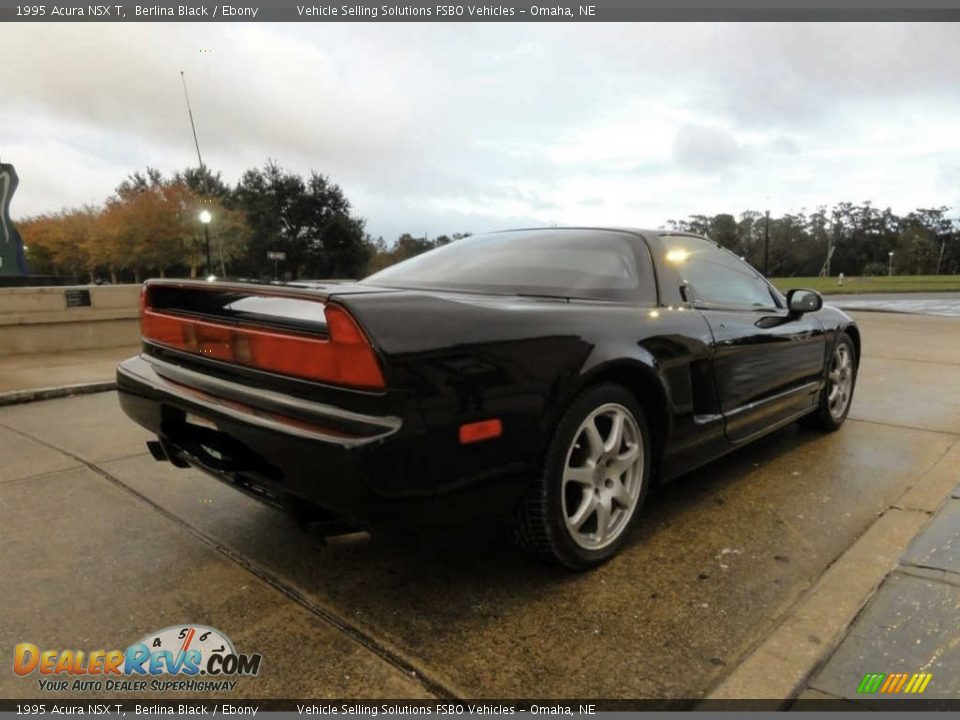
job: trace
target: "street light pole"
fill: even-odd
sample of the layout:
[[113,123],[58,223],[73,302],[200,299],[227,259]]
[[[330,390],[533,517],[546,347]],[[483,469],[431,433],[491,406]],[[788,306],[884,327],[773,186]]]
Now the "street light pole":
[[205,273],[208,277],[211,274],[212,268],[210,252],[210,248],[209,225],[212,219],[211,213],[207,210],[202,210],[199,215],[199,219],[204,228],[205,246],[205,258],[206,264]]
[[210,242],[209,231],[209,224],[204,223],[205,245],[205,253],[206,271],[209,276],[211,269]]
[[890,251],[888,254],[888,277],[892,277],[892,263],[894,252]]

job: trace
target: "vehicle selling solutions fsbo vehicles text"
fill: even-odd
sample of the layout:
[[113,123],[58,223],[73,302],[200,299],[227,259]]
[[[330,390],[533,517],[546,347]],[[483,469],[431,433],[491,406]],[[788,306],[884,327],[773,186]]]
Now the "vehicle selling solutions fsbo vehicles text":
[[322,5],[296,5],[298,16],[317,18],[364,18],[371,19],[401,17],[466,17],[491,17],[504,18],[513,17],[518,13],[515,8],[498,5],[467,5],[439,4],[433,7],[420,7],[386,4],[378,6],[326,4]]

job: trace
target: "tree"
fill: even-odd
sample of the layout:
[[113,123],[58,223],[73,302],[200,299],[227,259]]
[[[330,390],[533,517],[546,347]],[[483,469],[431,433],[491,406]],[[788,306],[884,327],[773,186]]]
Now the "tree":
[[362,275],[370,254],[364,242],[363,220],[350,214],[351,206],[338,185],[331,183],[326,176],[312,172],[306,180],[269,160],[264,167],[247,170],[243,175],[233,195],[234,205],[245,213],[250,232],[249,249],[239,266],[249,275],[263,278],[273,271],[265,256],[268,251],[281,251],[287,255],[283,267],[290,278],[358,277]]
[[736,252],[738,244],[737,229],[737,223],[733,215],[727,214],[718,214],[709,219],[708,224],[708,235],[716,242],[723,246]]
[[371,274],[391,265],[410,258],[427,251],[470,236],[469,232],[456,232],[451,235],[441,234],[431,241],[426,237],[415,237],[408,233],[402,234],[389,249],[382,237],[373,240],[368,236],[365,243],[369,249],[370,257],[367,266],[367,274]]
[[213,172],[206,166],[201,167],[191,167],[176,173],[171,181],[175,184],[183,184],[197,197],[207,199],[218,199],[222,202],[228,203],[232,194],[231,189],[222,179],[220,172]]
[[147,270],[157,271],[162,278],[173,265],[183,264],[191,233],[191,217],[198,204],[195,196],[182,181],[166,180],[159,173],[148,168],[146,175],[135,173],[117,187],[115,196],[108,199],[105,207],[102,248],[93,253],[99,263],[107,266],[115,283],[119,270],[128,270],[132,273],[134,282],[138,282]]
[[64,218],[66,211],[56,214],[46,214],[32,217],[17,223],[33,271],[38,273],[61,274],[77,274],[82,271],[84,263],[73,253],[65,254],[65,250],[71,247],[67,240]]

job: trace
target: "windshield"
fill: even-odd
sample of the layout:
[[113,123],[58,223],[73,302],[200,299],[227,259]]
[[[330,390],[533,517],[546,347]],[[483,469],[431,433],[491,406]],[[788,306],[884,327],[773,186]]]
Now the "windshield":
[[524,294],[597,299],[654,298],[654,289],[649,257],[645,251],[639,263],[635,248],[644,243],[640,238],[626,233],[600,230],[549,229],[516,231],[471,236],[411,258],[365,278],[361,283],[392,287],[459,290],[486,293]]

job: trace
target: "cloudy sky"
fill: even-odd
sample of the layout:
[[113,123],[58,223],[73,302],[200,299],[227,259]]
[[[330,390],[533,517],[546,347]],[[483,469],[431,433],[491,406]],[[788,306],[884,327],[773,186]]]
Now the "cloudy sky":
[[372,233],[392,240],[401,232],[437,234],[534,224],[596,223],[654,226],[688,214],[770,209],[775,213],[844,201],[870,200],[899,212],[946,203],[960,212],[960,32],[958,24],[373,24],[83,24],[0,26],[5,68],[0,89],[0,160],[15,163],[22,182],[12,208],[15,218],[104,199],[127,173],[151,165],[168,173],[196,162],[178,71],[187,75],[204,161],[233,183],[244,169],[271,158],[296,171],[320,170],[341,185]]

